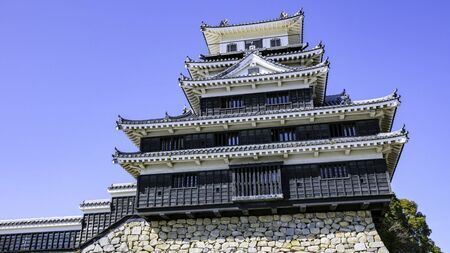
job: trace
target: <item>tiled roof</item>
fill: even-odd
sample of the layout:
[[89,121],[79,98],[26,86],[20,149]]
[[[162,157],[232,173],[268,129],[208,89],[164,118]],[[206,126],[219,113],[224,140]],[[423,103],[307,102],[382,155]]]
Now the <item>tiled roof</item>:
[[257,21],[253,22],[249,22],[233,24],[229,24],[228,20],[222,20],[219,25],[209,25],[203,22],[202,21],[201,28],[203,30],[207,28],[220,28],[231,27],[249,25],[259,24],[264,23],[277,21],[290,19],[302,16],[304,15],[303,9],[298,11],[294,15],[290,16],[283,12],[280,14],[279,18],[274,19]]
[[24,227],[37,226],[54,225],[72,223],[81,223],[82,217],[83,216],[64,216],[62,217],[52,217],[36,218],[20,219],[4,220],[0,220],[0,229],[3,228],[15,227],[19,226]]
[[120,190],[125,189],[135,189],[137,185],[135,184],[137,183],[115,183],[117,184],[112,184],[109,188],[108,186],[108,191]]
[[97,207],[105,206],[110,205],[111,202],[110,199],[99,199],[95,200],[87,200],[83,201],[80,205],[80,208]]
[[351,104],[352,102],[349,96],[346,92],[345,89],[344,91],[338,94],[326,96],[324,100],[323,106],[327,106],[346,105]]

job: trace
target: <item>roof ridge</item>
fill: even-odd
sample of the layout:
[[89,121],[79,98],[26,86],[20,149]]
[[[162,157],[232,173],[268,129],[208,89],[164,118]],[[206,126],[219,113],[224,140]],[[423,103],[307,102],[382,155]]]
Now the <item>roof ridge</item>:
[[202,31],[206,30],[208,28],[224,28],[240,26],[251,25],[264,23],[271,22],[281,21],[285,20],[292,19],[304,16],[304,12],[302,8],[291,16],[289,16],[285,11],[281,12],[278,18],[256,21],[249,22],[245,22],[233,24],[229,24],[228,18],[221,21],[219,25],[213,26],[215,25],[209,25],[202,21],[200,27]]
[[26,222],[47,222],[60,220],[64,221],[65,220],[75,220],[79,219],[81,220],[83,216],[79,215],[75,216],[65,216],[45,217],[40,217],[26,218],[14,219],[0,220],[0,226],[3,225],[5,225],[9,223]]

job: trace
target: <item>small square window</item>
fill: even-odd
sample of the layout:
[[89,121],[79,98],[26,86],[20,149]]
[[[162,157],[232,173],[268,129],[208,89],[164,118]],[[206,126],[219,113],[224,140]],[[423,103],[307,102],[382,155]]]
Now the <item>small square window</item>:
[[231,44],[227,44],[227,52],[236,52],[237,50],[237,44],[233,43],[229,43]]
[[276,47],[281,46],[281,40],[279,38],[275,38],[271,40],[270,43],[271,47]]

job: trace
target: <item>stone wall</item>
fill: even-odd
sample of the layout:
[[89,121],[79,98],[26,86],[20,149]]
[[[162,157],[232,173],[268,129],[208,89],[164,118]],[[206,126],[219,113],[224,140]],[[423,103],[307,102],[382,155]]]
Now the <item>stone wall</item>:
[[369,252],[388,253],[376,230],[369,211],[359,211],[356,212],[302,213],[291,215],[249,216],[233,217],[186,219],[155,221],[147,222],[142,219],[131,219],[126,222],[92,244],[83,249],[82,253],[99,252],[181,252],[189,253],[212,252],[324,252],[328,253],[337,252]]

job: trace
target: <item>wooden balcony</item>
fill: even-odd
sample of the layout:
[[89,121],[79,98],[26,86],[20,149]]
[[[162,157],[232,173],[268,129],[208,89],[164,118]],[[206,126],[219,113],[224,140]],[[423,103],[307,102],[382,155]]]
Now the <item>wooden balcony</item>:
[[[322,203],[327,206],[338,206],[347,201],[367,208],[370,202],[388,202],[392,192],[390,186],[390,177],[386,170],[385,160],[372,160],[327,164],[287,165],[277,164],[257,164],[241,166],[231,166],[229,170],[204,171],[195,173],[196,177],[196,184],[178,188],[173,187],[172,177],[174,174],[145,175],[138,177],[137,213],[146,216],[169,214],[189,214],[211,212],[220,212],[228,210],[242,210],[265,209],[269,210],[280,209],[296,209],[300,206],[318,206]],[[336,170],[335,166],[340,166],[341,170]],[[329,174],[320,174],[324,171]]]

